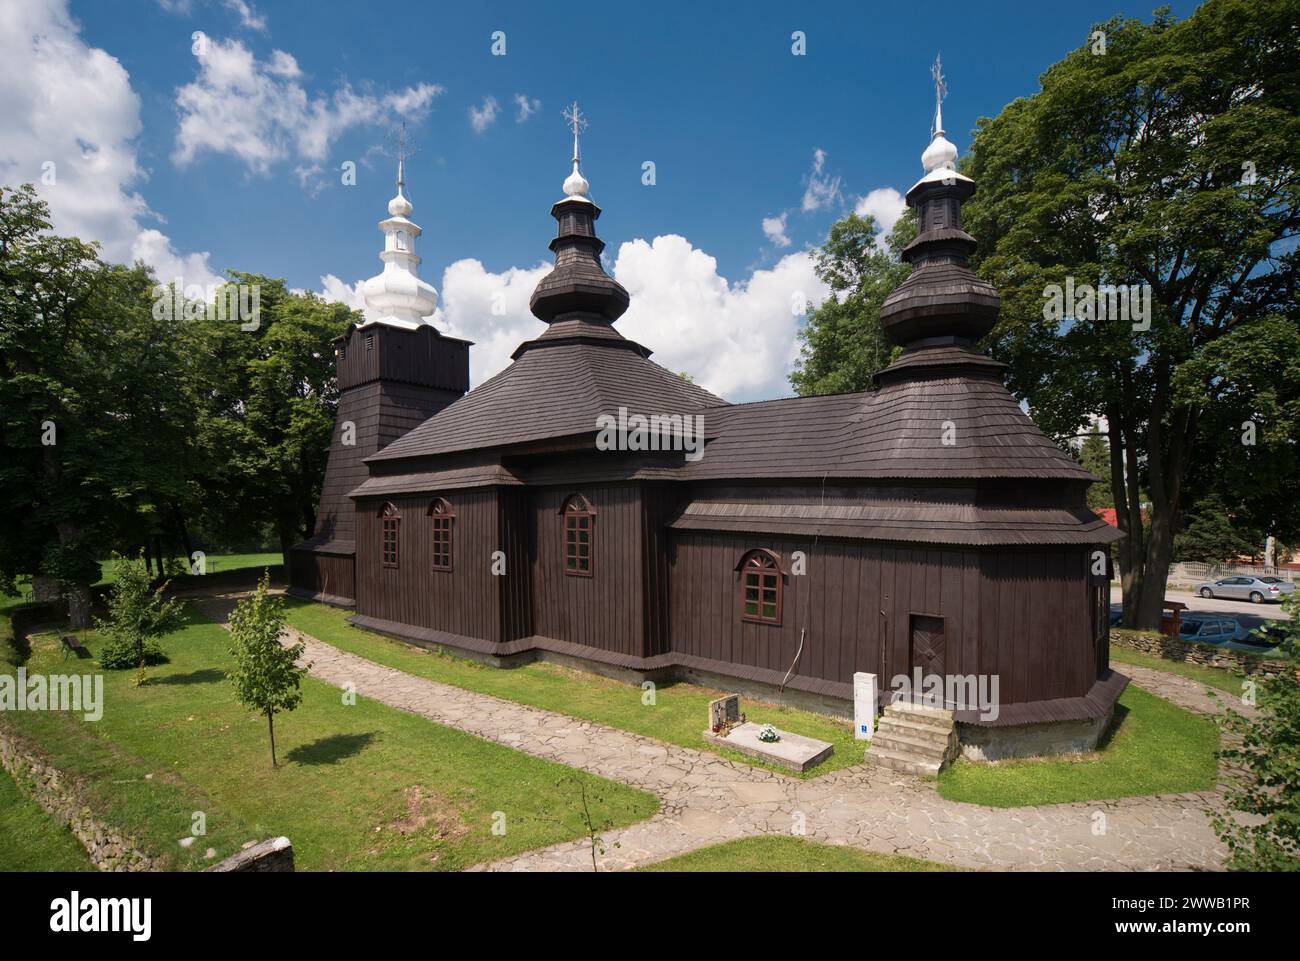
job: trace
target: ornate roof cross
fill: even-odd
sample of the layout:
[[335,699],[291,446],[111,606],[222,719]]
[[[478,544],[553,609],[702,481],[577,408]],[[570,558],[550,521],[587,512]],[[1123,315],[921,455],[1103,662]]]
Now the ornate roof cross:
[[563,117],[573,133],[574,138],[573,161],[576,165],[580,160],[579,146],[579,133],[588,126],[587,118],[580,112],[576,99],[572,104],[563,111]]
[[395,146],[398,158],[398,175],[397,180],[398,192],[401,193],[404,183],[404,162],[416,152],[414,147],[408,138],[405,121],[402,121],[399,126],[390,131],[388,138]]
[[947,86],[942,71],[940,55],[937,54],[935,62],[930,71],[935,85],[936,103],[935,123],[932,135],[943,133],[941,110],[942,101],[947,93]]

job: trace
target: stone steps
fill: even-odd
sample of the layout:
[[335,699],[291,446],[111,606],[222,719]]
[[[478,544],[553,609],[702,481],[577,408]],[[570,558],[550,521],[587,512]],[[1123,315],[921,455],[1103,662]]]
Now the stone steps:
[[936,777],[943,768],[955,758],[960,749],[951,712],[905,702],[896,702],[886,707],[866,755],[867,760],[888,768],[922,777]]

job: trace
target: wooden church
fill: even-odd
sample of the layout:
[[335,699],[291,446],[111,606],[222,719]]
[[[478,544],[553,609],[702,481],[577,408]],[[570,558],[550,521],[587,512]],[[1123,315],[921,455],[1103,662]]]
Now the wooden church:
[[[540,657],[631,680],[683,678],[842,714],[851,708],[855,672],[876,674],[887,697],[890,677],[915,674],[997,678],[997,716],[955,705],[963,741],[991,745],[984,756],[1088,749],[1104,728],[1126,679],[1108,669],[1108,543],[1119,535],[1086,507],[1085,491],[1094,478],[1041,432],[1001,383],[1002,366],[973,347],[995,324],[1000,298],[966,263],[976,241],[962,229],[962,202],[975,192],[938,120],[920,181],[906,194],[921,230],[904,255],[915,269],[883,305],[882,322],[903,353],[866,392],[733,405],[654,363],[647,347],[622,337],[616,326],[630,296],[601,266],[596,207],[580,169],[575,125],[573,169],[550,213],[557,222],[553,270],[537,285],[529,306],[541,325],[503,371],[468,392],[468,342],[443,335],[430,323],[437,293],[418,276],[417,238],[399,164],[398,190],[382,223],[384,271],[365,284],[366,319],[341,337],[337,350],[340,406],[314,533],[291,554],[291,593],[356,609],[354,623],[413,643],[443,647],[503,667]],[[600,423],[622,409],[663,424],[702,424],[703,455],[662,443],[654,450],[598,444]]]

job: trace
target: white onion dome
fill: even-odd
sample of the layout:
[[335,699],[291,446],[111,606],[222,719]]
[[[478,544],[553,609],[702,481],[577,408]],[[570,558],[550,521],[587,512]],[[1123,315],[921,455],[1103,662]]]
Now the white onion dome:
[[930,143],[922,154],[922,162],[924,170],[928,173],[940,169],[954,169],[958,154],[956,146],[945,138],[943,129],[936,130]]
[[572,172],[563,183],[563,190],[567,198],[588,201],[589,183],[579,170],[579,163],[575,159]]

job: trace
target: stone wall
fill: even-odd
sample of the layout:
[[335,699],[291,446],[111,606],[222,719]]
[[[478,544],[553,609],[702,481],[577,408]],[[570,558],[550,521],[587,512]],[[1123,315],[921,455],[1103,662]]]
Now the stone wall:
[[293,850],[288,837],[278,837],[263,841],[246,848],[217,864],[205,869],[205,872],[236,872],[281,873],[295,871]]
[[51,765],[5,728],[0,727],[0,764],[24,793],[32,797],[56,822],[66,825],[86,849],[93,864],[101,871],[147,871],[161,868],[131,837],[96,818],[80,798],[72,780]]
[[1186,641],[1153,632],[1124,632],[1110,631],[1110,641],[1118,646],[1167,660],[1192,663],[1204,666],[1240,671],[1248,675],[1259,675],[1266,678],[1273,677],[1286,670],[1295,670],[1296,666],[1280,660],[1268,659],[1245,652]]

